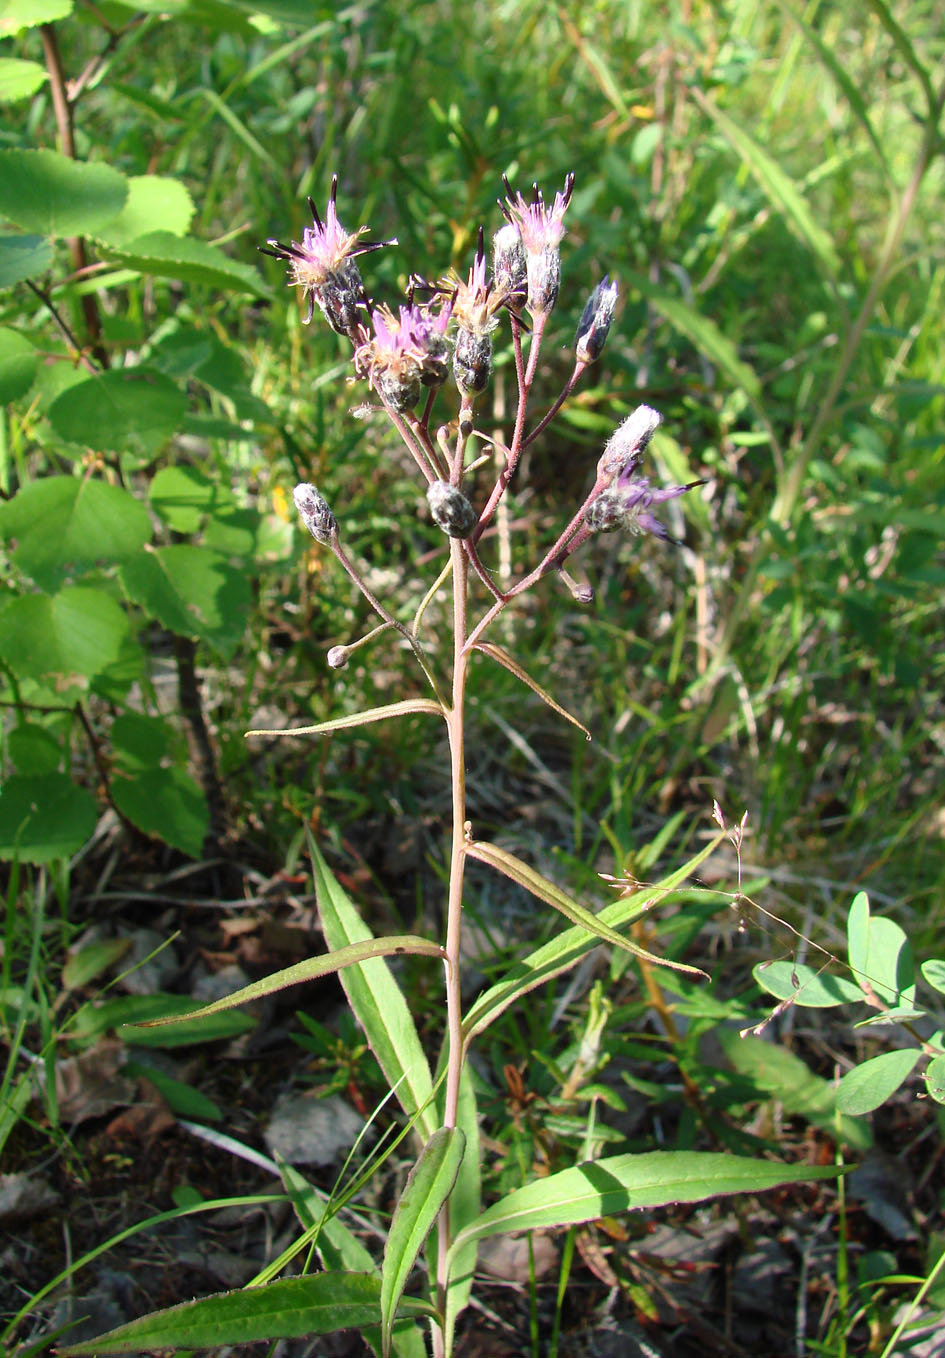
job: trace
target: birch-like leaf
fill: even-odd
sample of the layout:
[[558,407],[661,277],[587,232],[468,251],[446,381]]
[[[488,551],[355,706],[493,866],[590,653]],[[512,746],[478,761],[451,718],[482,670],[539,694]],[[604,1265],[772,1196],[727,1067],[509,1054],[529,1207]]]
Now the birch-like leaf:
[[245,733],[246,737],[255,736],[321,735],[344,729],[353,728],[394,717],[416,713],[428,713],[445,716],[443,709],[435,701],[428,699],[411,699],[351,714],[306,727],[277,729],[253,729]]

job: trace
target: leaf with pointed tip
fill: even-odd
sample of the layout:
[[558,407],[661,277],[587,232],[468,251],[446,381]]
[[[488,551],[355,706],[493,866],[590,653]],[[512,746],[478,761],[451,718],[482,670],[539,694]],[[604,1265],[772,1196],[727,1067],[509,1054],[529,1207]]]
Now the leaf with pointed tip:
[[879,1054],[848,1071],[839,1082],[836,1093],[836,1102],[838,1109],[851,1116],[859,1116],[873,1111],[886,1101],[907,1080],[922,1054],[916,1049],[898,1049]]
[[580,1224],[631,1210],[698,1201],[736,1193],[756,1193],[790,1183],[805,1183],[833,1177],[843,1171],[833,1166],[821,1167],[797,1166],[713,1152],[656,1152],[625,1154],[588,1162],[533,1182],[513,1192],[485,1211],[476,1221],[457,1234],[450,1251],[453,1256],[471,1240],[482,1240],[494,1235]]
[[411,1171],[394,1213],[385,1247],[382,1271],[381,1307],[382,1342],[384,1358],[390,1354],[393,1321],[410,1272],[440,1210],[453,1188],[465,1150],[465,1135],[457,1128],[443,1127],[434,1132],[425,1145]]
[[[358,1329],[379,1323],[381,1279],[371,1274],[327,1272],[305,1277],[278,1280],[266,1286],[218,1294],[146,1315],[97,1338],[58,1349],[65,1356],[136,1353],[165,1348],[199,1349],[329,1333],[344,1329]],[[414,1316],[431,1314],[433,1308],[417,1299],[402,1299],[403,1311]]]
[[504,649],[492,643],[478,643],[472,648],[497,661],[529,687],[534,692],[550,707],[569,722],[581,730],[589,741],[592,739],[591,734],[581,722],[553,699],[549,693]]
[[412,713],[429,713],[442,716],[446,715],[440,705],[433,700],[417,698],[403,701],[351,714],[306,727],[277,729],[253,729],[245,733],[246,737],[254,736],[319,735],[326,734]]
[[[464,1042],[468,1042],[487,1027],[521,996],[570,968],[598,944],[598,939],[581,927],[572,927],[527,956],[515,962],[507,973],[475,1001],[463,1021]],[[713,853],[725,836],[720,833],[686,862],[658,882],[632,895],[624,896],[604,908],[596,918],[614,929],[634,921],[683,884],[688,876]]]
[[693,975],[708,976],[700,969],[654,955],[615,931],[601,918],[577,903],[573,898],[522,860],[496,845],[483,841],[469,841],[465,847],[465,853],[495,868],[558,910],[575,924],[579,925],[600,939],[653,963]]
[[[339,977],[349,1002],[388,1081],[409,1118],[416,1118],[420,1134],[426,1139],[438,1128],[430,1069],[404,996],[385,961],[375,957],[340,971]],[[332,951],[373,938],[371,934],[329,868],[309,833],[307,839],[314,872],[319,915],[326,942]]]
[[[418,936],[406,935],[367,940],[349,945],[331,953],[310,958],[258,980],[187,1015],[186,1018],[199,1018],[248,1003],[278,991],[343,969],[371,958],[387,955],[404,955],[409,953],[444,958],[445,950],[433,941]],[[146,1022],[142,1027],[156,1027],[180,1022],[183,1016],[171,1016]]]

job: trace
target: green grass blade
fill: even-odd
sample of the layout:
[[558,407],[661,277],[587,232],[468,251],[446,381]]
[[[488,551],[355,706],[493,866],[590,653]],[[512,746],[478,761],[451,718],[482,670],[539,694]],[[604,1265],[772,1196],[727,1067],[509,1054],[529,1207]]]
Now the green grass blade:
[[396,1207],[385,1247],[382,1272],[381,1309],[382,1345],[384,1358],[389,1358],[393,1321],[410,1272],[443,1204],[453,1188],[465,1150],[465,1135],[457,1128],[442,1127],[427,1142],[409,1175],[402,1195]]
[[[463,1022],[464,1040],[468,1042],[487,1027],[522,995],[571,967],[599,942],[582,927],[575,927],[564,932],[514,964],[503,977],[475,1001]],[[672,891],[676,890],[697,867],[709,857],[725,836],[720,833],[684,864],[651,887],[616,901],[602,910],[595,918],[613,928],[619,928],[639,918]]]
[[268,730],[256,729],[245,732],[245,736],[271,736],[329,734],[336,731],[353,728],[394,717],[418,713],[431,713],[435,715],[444,715],[442,707],[435,701],[428,699],[411,699],[351,714],[306,727]]
[[[395,1087],[398,1099],[408,1117],[417,1119],[419,1130],[426,1140],[435,1131],[437,1125],[430,1069],[405,1000],[385,961],[378,957],[345,969],[338,974],[350,1004],[391,1087]],[[368,939],[372,936],[309,836],[309,845],[315,878],[318,907],[323,930],[329,948],[336,950]]]
[[760,1192],[788,1183],[816,1181],[837,1176],[837,1167],[796,1166],[713,1152],[658,1152],[626,1154],[589,1162],[536,1181],[515,1191],[482,1214],[477,1221],[458,1234],[452,1248],[455,1253],[471,1240],[482,1240],[498,1234],[579,1224],[630,1210],[697,1201],[735,1193]]
[[371,958],[387,955],[405,955],[409,953],[440,958],[445,956],[444,948],[432,941],[413,934],[366,940],[343,947],[332,953],[310,958],[254,982],[202,1008],[185,1014],[151,1020],[139,1025],[145,1028],[165,1026],[203,1017],[244,1004],[289,987],[360,963]]
[[884,0],[869,0],[870,5],[906,63],[917,75],[922,85],[930,113],[935,109],[937,102],[935,93],[929,73],[919,58],[910,39],[894,17]]
[[[263,1287],[219,1294],[158,1311],[110,1331],[99,1338],[60,1348],[62,1355],[104,1355],[142,1352],[159,1348],[214,1348],[219,1346],[328,1333],[349,1328],[358,1329],[378,1323],[381,1285],[380,1279],[370,1274],[327,1272],[308,1277],[280,1280]],[[423,1302],[406,1299],[403,1308],[413,1315],[429,1314],[432,1309]]]
[[[480,1139],[475,1091],[468,1063],[462,1068],[457,1123],[466,1138],[465,1152],[449,1202],[451,1228],[454,1234],[478,1219],[481,1208],[481,1186]],[[471,1295],[478,1252],[478,1242],[472,1241],[452,1259],[446,1295],[445,1336],[446,1351],[451,1352],[456,1320],[465,1308]]]
[[785,217],[793,230],[809,247],[828,276],[835,277],[840,270],[840,261],[829,235],[816,221],[807,202],[792,180],[748,132],[696,87],[690,87],[690,93],[697,104],[714,122],[761,187],[772,206]]
[[890,178],[888,163],[882,146],[871,123],[866,102],[858,87],[814,28],[785,0],[776,0],[779,7],[796,25],[821,62],[843,93],[851,110],[863,127],[873,146],[885,175]]
[[738,357],[736,347],[714,322],[677,297],[650,285],[637,275],[634,279],[634,284],[661,315],[680,333],[690,340],[697,349],[723,372],[735,388],[743,390],[762,415],[762,391],[758,377],[752,368]]

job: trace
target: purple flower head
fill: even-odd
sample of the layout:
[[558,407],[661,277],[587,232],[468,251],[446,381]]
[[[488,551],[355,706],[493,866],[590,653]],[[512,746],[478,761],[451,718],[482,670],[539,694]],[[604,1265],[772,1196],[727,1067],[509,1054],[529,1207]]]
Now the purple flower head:
[[617,494],[621,496],[623,509],[621,526],[635,536],[649,533],[664,541],[679,545],[662,523],[650,511],[651,507],[678,497],[696,487],[706,483],[701,479],[688,484],[652,490],[648,478],[636,476],[633,470],[629,468],[618,476],[615,488]]
[[414,303],[399,307],[397,316],[383,304],[371,313],[373,334],[363,325],[359,327],[355,363],[357,372],[368,379],[386,402],[401,412],[413,407],[419,398],[420,385],[437,385],[445,380],[448,370],[448,348],[444,334],[451,315],[451,304],[448,300],[434,316],[429,308]]
[[533,317],[546,316],[555,306],[560,284],[560,243],[564,233],[562,220],[572,194],[574,176],[570,172],[566,178],[563,192],[556,193],[553,204],[548,208],[537,184],[533,185],[532,202],[526,202],[521,193],[514,194],[505,179],[508,196],[500,206],[509,223],[517,227],[526,253],[527,296],[526,307]]
[[498,311],[509,302],[509,288],[496,279],[490,281],[485,251],[483,230],[479,229],[476,255],[465,282],[454,271],[440,281],[439,290],[452,296],[452,316],[460,330],[470,331],[478,340],[492,333],[499,324]]
[[305,324],[311,322],[316,301],[334,331],[355,340],[360,310],[364,304],[364,289],[355,256],[379,249],[396,241],[359,243],[361,236],[370,228],[362,226],[352,233],[345,231],[338,220],[336,208],[337,176],[333,176],[330,198],[323,223],[313,199],[308,199],[315,225],[304,228],[302,243],[293,241],[287,245],[272,239],[259,249],[270,256],[288,261],[290,285],[300,286],[309,304]]

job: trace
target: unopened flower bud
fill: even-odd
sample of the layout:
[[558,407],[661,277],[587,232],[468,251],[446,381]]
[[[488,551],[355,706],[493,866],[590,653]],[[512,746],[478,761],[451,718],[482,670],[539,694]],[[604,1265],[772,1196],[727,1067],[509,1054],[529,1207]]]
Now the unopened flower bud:
[[347,666],[349,658],[349,649],[342,645],[331,647],[328,652],[326,658],[329,667],[336,669],[340,669]]
[[639,464],[648,445],[661,421],[661,416],[653,409],[645,405],[640,405],[621,424],[606,444],[598,465],[598,476],[609,477],[624,472],[632,471]]
[[555,306],[559,292],[561,275],[560,262],[560,248],[556,246],[549,246],[536,253],[529,253],[527,261],[527,276],[528,280],[527,307],[532,316],[547,315]]
[[427,497],[433,520],[449,537],[466,540],[471,535],[478,521],[478,517],[474,508],[462,491],[441,479],[431,483],[427,489]]
[[312,484],[302,483],[295,487],[293,494],[294,501],[303,521],[311,534],[320,544],[327,545],[337,536],[337,522],[326,500]]
[[527,255],[518,226],[510,222],[502,226],[493,237],[493,285],[496,291],[506,293],[511,296],[518,294],[524,299],[527,281]]
[[589,364],[598,359],[604,347],[613,318],[617,296],[617,284],[605,276],[594,290],[585,306],[577,329],[575,341],[575,357],[580,363]]
[[492,340],[489,334],[477,333],[472,330],[461,327],[457,332],[455,349],[453,359],[453,374],[460,392],[466,395],[476,395],[485,389],[490,379],[492,367]]
[[373,378],[374,384],[383,401],[400,415],[414,409],[420,399],[420,379],[416,376],[406,376],[392,371],[376,373]]

